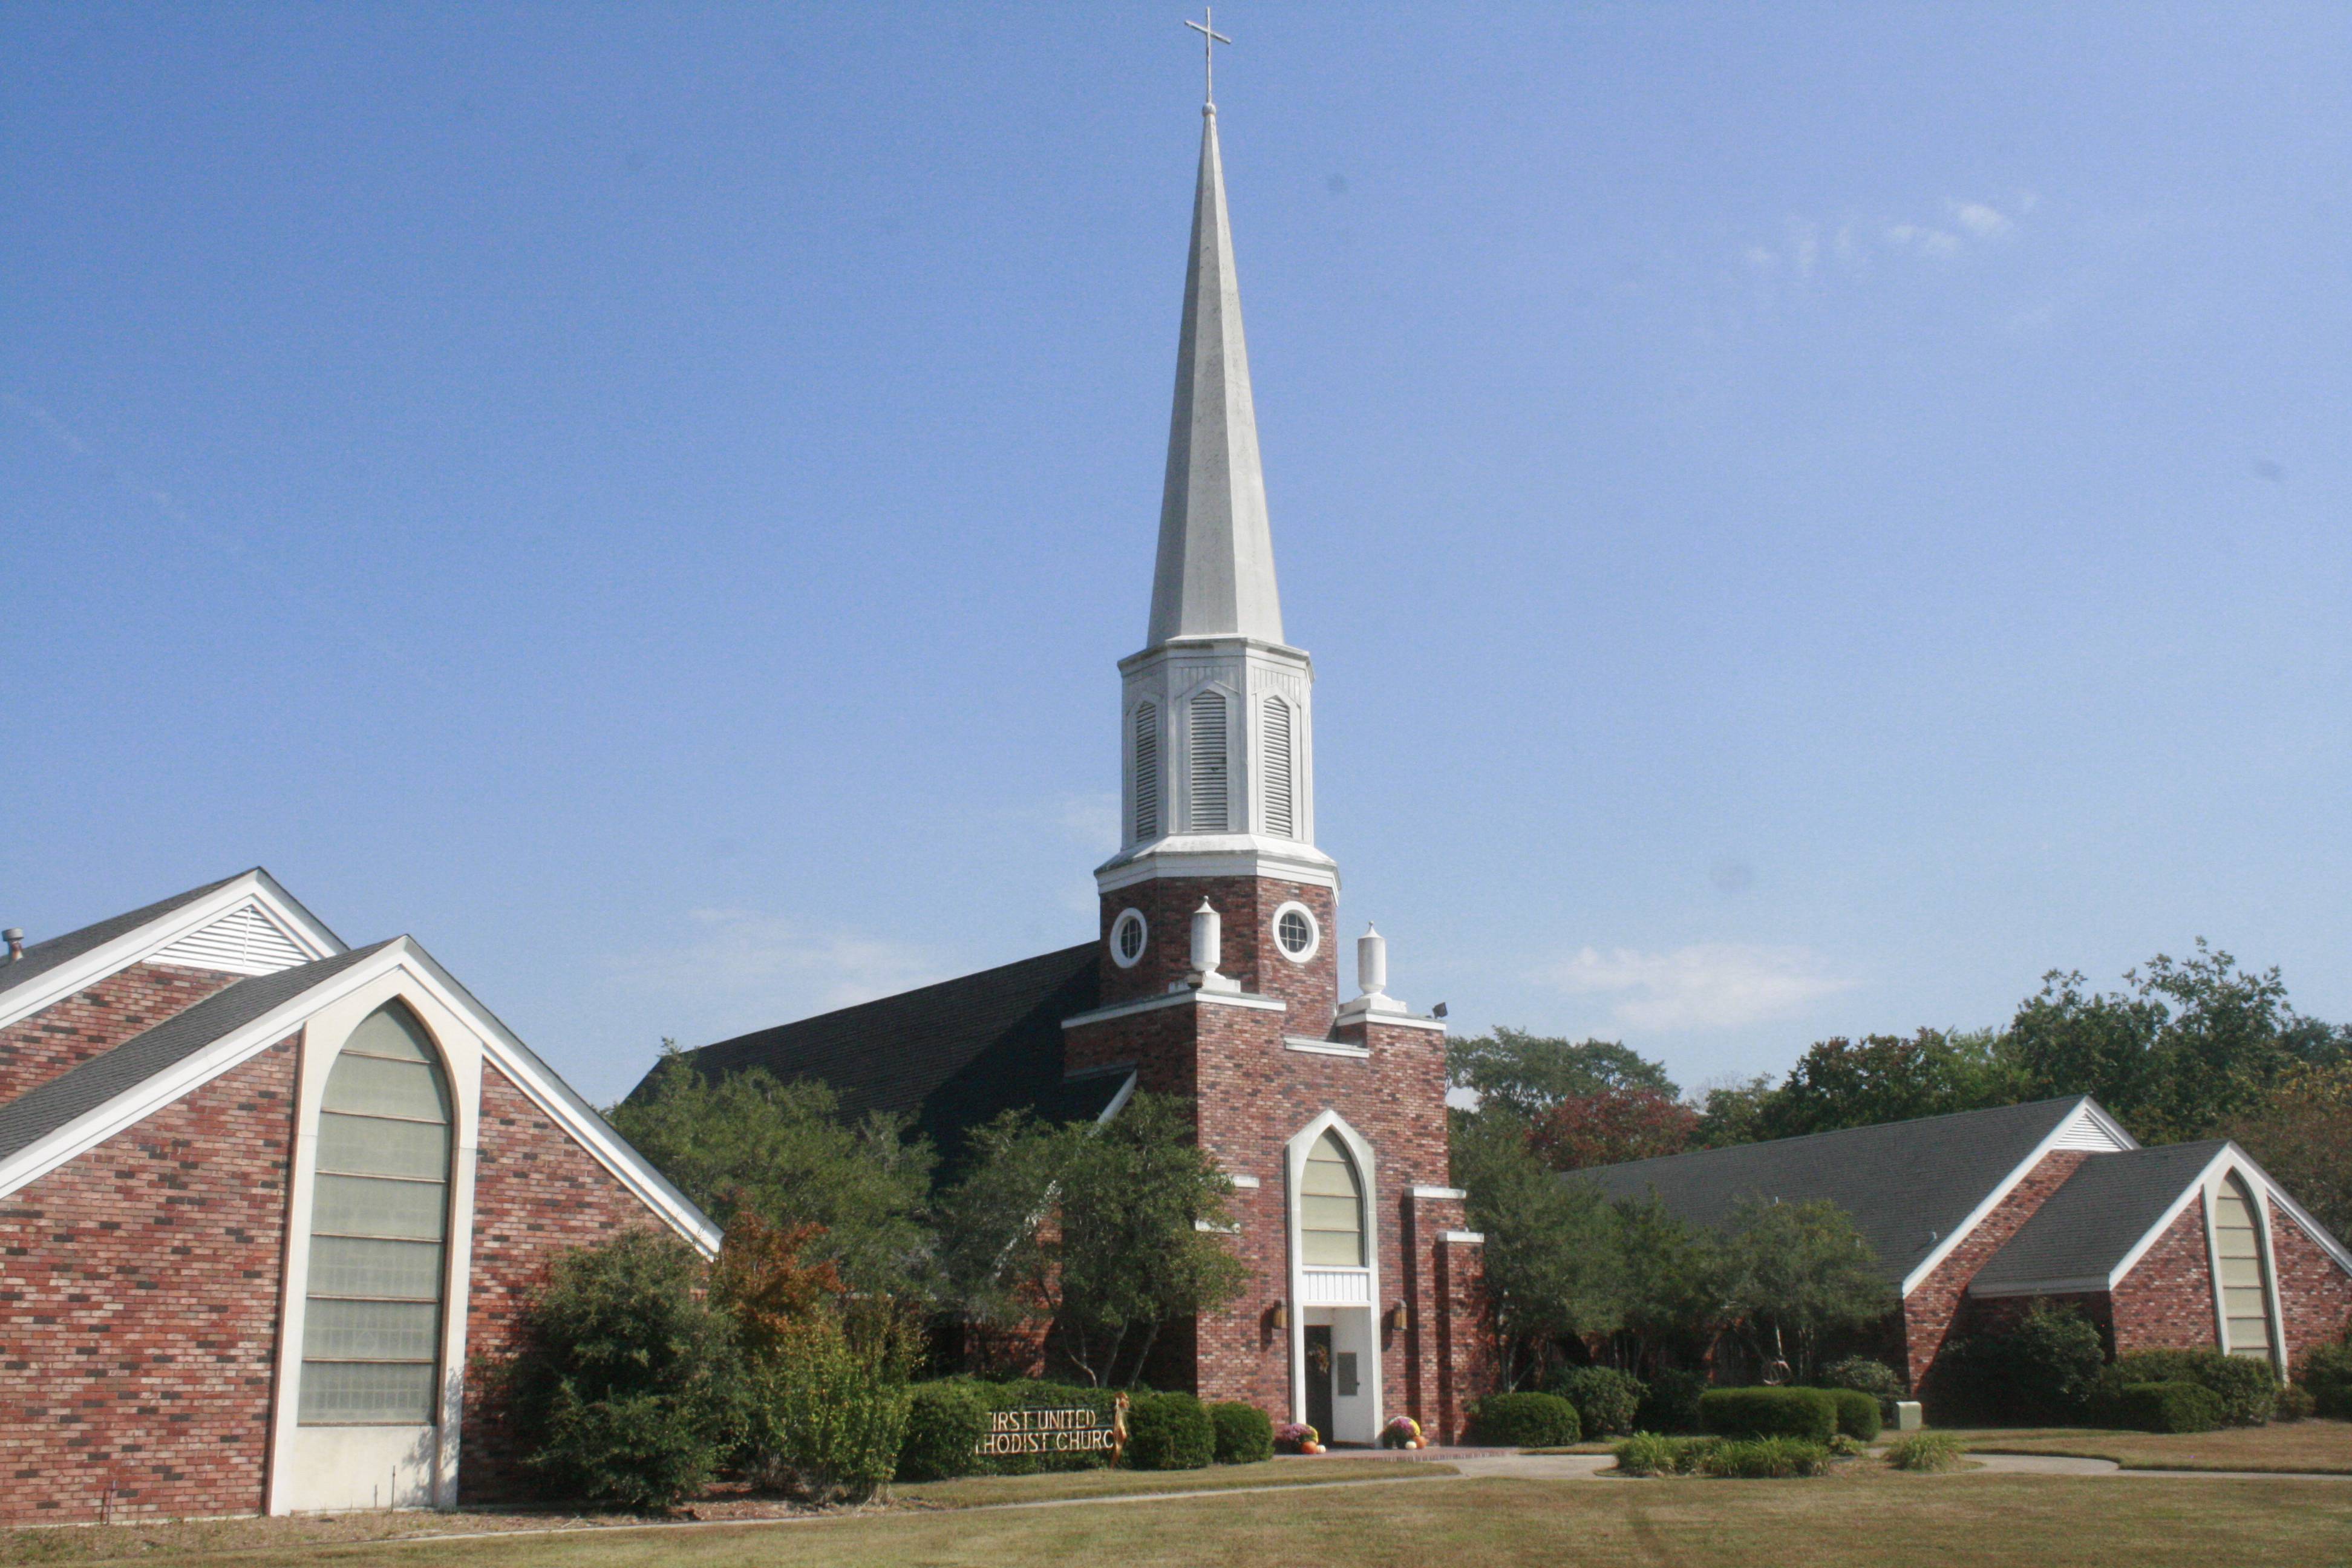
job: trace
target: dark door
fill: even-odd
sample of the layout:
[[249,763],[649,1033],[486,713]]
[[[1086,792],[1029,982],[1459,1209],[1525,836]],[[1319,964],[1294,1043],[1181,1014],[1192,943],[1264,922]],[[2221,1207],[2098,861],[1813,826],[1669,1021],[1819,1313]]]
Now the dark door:
[[1332,1329],[1327,1325],[1305,1327],[1307,1420],[1327,1444],[1332,1440],[1333,1400],[1333,1370]]

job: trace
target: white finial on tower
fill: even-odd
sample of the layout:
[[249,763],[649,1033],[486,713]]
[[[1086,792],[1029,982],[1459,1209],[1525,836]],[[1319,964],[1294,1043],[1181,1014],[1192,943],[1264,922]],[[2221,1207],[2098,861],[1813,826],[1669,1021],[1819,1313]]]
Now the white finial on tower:
[[1204,114],[1213,115],[1213,47],[1218,42],[1231,46],[1233,39],[1214,31],[1213,26],[1213,10],[1204,5],[1204,19],[1200,23],[1185,20],[1186,26],[1203,35],[1204,64]]
[[1222,923],[1220,915],[1206,897],[1191,917],[1191,954],[1192,973],[1187,981],[1172,988],[1181,989],[1188,987],[1216,993],[1238,993],[1239,983],[1218,973],[1222,952]]
[[1366,997],[1384,995],[1387,975],[1387,957],[1385,939],[1378,932],[1376,927],[1368,924],[1367,932],[1357,941],[1360,991]]

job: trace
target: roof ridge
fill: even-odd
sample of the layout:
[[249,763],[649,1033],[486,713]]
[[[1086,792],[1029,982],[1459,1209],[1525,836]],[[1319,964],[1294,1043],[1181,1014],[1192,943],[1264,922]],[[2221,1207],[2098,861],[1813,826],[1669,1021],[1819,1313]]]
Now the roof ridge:
[[1928,1116],[1865,1124],[1727,1145],[1587,1168],[1591,1170],[1630,1170],[1640,1166],[1767,1147],[1782,1147],[1865,1131],[1901,1127],[1914,1127],[1961,1119],[2092,1100],[2086,1093],[1979,1108],[1973,1110],[1936,1113]]
[[855,1004],[754,1029],[691,1048],[682,1054],[690,1056],[789,1028],[795,1028],[873,1009],[996,973],[1050,960],[1073,958],[1081,952],[1091,952],[1097,944],[1093,939],[1089,941],[949,977]]

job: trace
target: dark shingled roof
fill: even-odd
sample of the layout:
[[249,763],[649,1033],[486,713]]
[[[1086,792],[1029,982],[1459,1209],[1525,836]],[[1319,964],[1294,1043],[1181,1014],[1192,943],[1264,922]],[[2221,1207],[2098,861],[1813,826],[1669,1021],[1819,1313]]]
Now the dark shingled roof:
[[1887,1279],[1899,1282],[2084,1100],[2068,1098],[1841,1131],[1579,1171],[1569,1177],[1593,1180],[1613,1197],[1639,1199],[1649,1191],[1686,1221],[1719,1227],[1727,1225],[1738,1199],[1751,1195],[1796,1202],[1827,1198],[1846,1211],[1875,1250]]
[[[1057,1121],[1094,1117],[1107,1108],[1125,1077],[1116,1072],[1065,1080],[1061,1020],[1098,1005],[1097,943],[1088,942],[824,1015],[735,1037],[685,1053],[691,1066],[713,1079],[756,1066],[785,1080],[817,1079],[832,1087],[846,1117],[875,1111],[908,1113],[950,1163],[960,1154],[966,1131],[1010,1108],[1026,1108]],[[651,1073],[629,1097],[646,1093]]]
[[45,1136],[186,1058],[386,945],[382,942],[272,973],[242,980],[0,1107],[0,1160],[13,1156]]
[[1973,1277],[1971,1290],[1990,1293],[2052,1282],[2105,1279],[2225,1145],[2227,1141],[2211,1140],[2091,1156]]
[[27,946],[15,963],[0,963],[0,994],[88,953],[236,879],[232,876],[157,902]]

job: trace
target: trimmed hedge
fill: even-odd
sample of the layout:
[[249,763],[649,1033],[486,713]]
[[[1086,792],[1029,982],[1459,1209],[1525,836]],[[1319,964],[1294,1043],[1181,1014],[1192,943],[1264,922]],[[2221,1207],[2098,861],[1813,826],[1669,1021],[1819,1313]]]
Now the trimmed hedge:
[[2196,1384],[2185,1382],[2154,1382],[2125,1385],[2117,1397],[2116,1407],[2122,1425],[2139,1430],[2158,1433],[2192,1433],[2216,1430],[2224,1425],[2222,1399],[2210,1390]]
[[2211,1350],[2158,1350],[2124,1354],[2101,1375],[2099,1403],[2107,1405],[2122,1387],[2143,1383],[2192,1383],[2211,1391],[2221,1401],[2224,1424],[2248,1427],[2266,1424],[2274,1411],[2280,1384],[2268,1360],[2226,1355]]
[[1222,1465],[1263,1462],[1273,1458],[1273,1426],[1267,1413],[1254,1405],[1239,1402],[1221,1402],[1208,1406],[1214,1431],[1214,1460]]
[[1543,1393],[1502,1393],[1486,1395],[1473,1407],[1470,1423],[1480,1443],[1526,1447],[1561,1447],[1581,1440],[1581,1422],[1575,1406],[1565,1398]]
[[1822,1370],[1817,1385],[1830,1389],[1848,1389],[1869,1394],[1880,1401],[1883,1418],[1891,1413],[1894,1404],[1909,1397],[1903,1379],[1885,1363],[1865,1356],[1847,1356]]
[[1012,1475],[1108,1467],[1114,1458],[1109,1448],[985,1454],[977,1451],[991,1431],[992,1415],[1001,1410],[1086,1408],[1097,1412],[1106,1425],[1111,1420],[1118,1394],[1113,1391],[1027,1380],[992,1382],[960,1377],[914,1384],[898,1463],[899,1479],[919,1480],[973,1475]]
[[1874,1442],[1880,1434],[1882,1424],[1880,1402],[1874,1395],[1848,1388],[1824,1389],[1833,1403],[1838,1433],[1862,1443]]
[[2294,1381],[2311,1394],[2315,1415],[2338,1419],[2352,1419],[2352,1338],[2334,1343],[2322,1345],[2309,1351],[2295,1366]]
[[1699,1422],[1707,1431],[1727,1438],[1748,1439],[1780,1436],[1825,1445],[1838,1429],[1838,1409],[1831,1391],[1798,1387],[1748,1387],[1708,1390],[1699,1401]]
[[1577,1408],[1582,1435],[1589,1437],[1626,1436],[1634,1429],[1637,1415],[1646,1391],[1643,1383],[1629,1373],[1605,1367],[1590,1365],[1568,1368],[1553,1376],[1545,1391],[1569,1400]]
[[1209,1409],[1191,1394],[1178,1392],[1137,1394],[1130,1399],[1127,1461],[1133,1468],[1151,1470],[1205,1468],[1216,1459],[1217,1429]]
[[1638,1431],[1655,1433],[1696,1433],[1699,1429],[1699,1403],[1709,1385],[1705,1375],[1667,1367],[1654,1372],[1647,1382],[1647,1390],[1636,1412],[1635,1426]]
[[2273,1423],[2289,1424],[2305,1420],[2315,1413],[2315,1403],[2311,1394],[2299,1384],[2286,1384],[2280,1386],[2273,1417]]

